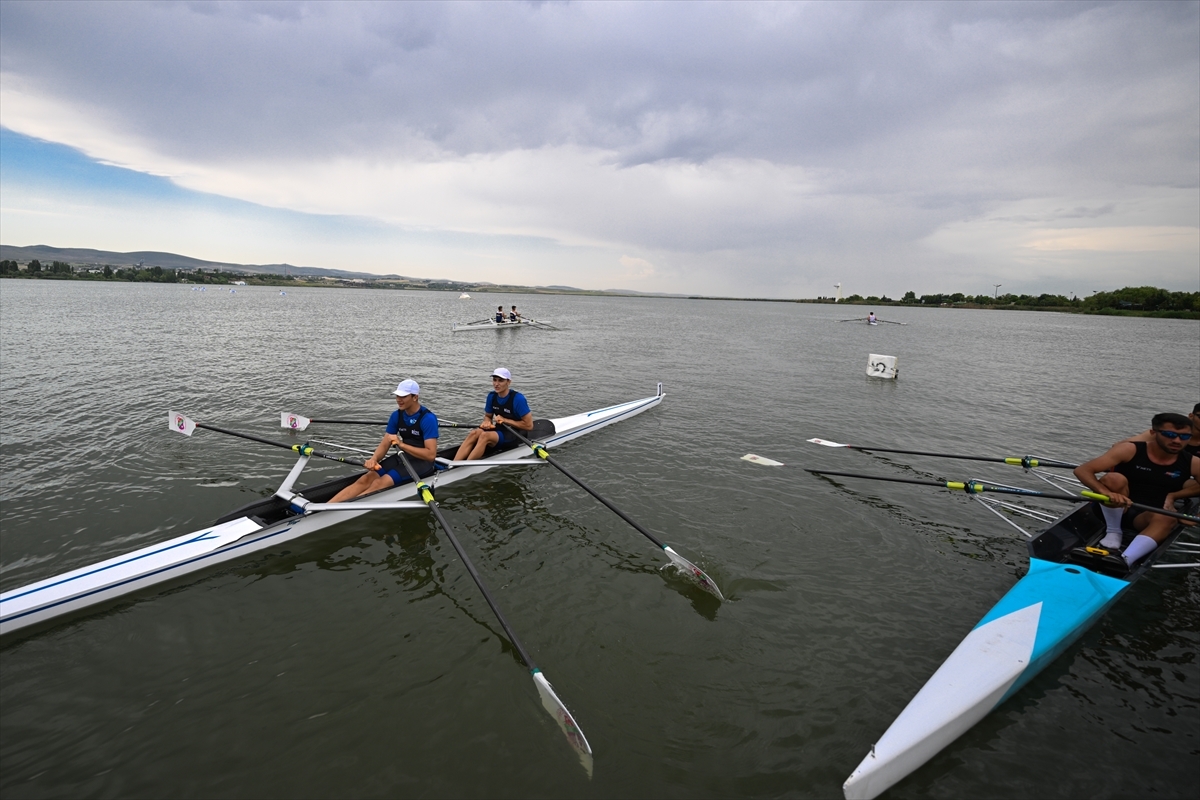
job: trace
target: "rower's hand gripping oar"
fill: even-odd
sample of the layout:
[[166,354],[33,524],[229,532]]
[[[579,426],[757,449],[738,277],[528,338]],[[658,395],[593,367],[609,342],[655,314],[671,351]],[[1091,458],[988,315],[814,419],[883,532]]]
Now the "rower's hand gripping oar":
[[[845,444],[817,438],[810,438],[808,442],[826,447],[851,449],[863,452],[876,452],[902,454],[996,463],[1001,463],[1022,467],[1028,469],[1039,467],[1073,469],[1080,465],[1056,460],[1039,458],[1034,456],[1014,457],[986,457],[907,450]],[[758,456],[753,459],[744,457],[748,460],[756,460]]]
[[406,454],[401,451],[399,457],[406,471],[416,486],[419,497],[424,501],[446,534],[453,547],[532,676],[544,708],[555,720],[580,758],[581,763],[590,777],[593,771],[592,750],[583,733],[568,710],[556,694],[544,674],[536,664],[510,625],[457,538],[441,511],[429,486],[421,480]]
[[[1017,487],[999,486],[975,480],[961,481],[933,481],[854,473],[808,469],[804,470],[815,475],[845,477],[937,487],[963,491],[969,494],[992,493],[1008,494],[1079,503],[1079,502],[1096,501],[1107,504],[1111,500],[1110,496],[1090,491],[1083,491],[1078,495],[1026,489]],[[1160,514],[1192,523],[1200,523],[1200,517],[1185,514],[1175,511],[1132,502],[1129,507],[1142,511],[1147,511]]]
[[224,429],[219,427],[195,422],[184,415],[174,412],[169,412],[169,425],[172,430],[190,436],[198,428],[249,440],[292,451],[304,456],[316,457],[357,466],[364,466],[363,460],[351,457],[345,457],[316,451],[306,443],[293,445],[257,436]]
[[714,595],[717,599],[723,601],[724,597],[715,583],[705,572],[688,560],[682,557],[668,545],[662,542],[611,502],[602,496],[572,473],[564,466],[552,458],[541,444],[531,441],[510,425],[506,423],[501,423],[510,432],[530,448],[541,459],[553,466],[611,510],[640,533],[664,551],[670,560],[677,568],[693,577],[703,589]]

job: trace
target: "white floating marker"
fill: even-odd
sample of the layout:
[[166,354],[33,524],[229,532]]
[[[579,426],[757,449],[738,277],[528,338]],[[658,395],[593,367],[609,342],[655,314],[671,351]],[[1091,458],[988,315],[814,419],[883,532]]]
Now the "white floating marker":
[[304,431],[312,421],[310,419],[300,415],[286,412],[281,412],[281,427],[286,429]]
[[169,414],[169,426],[172,430],[183,434],[187,436],[191,436],[197,426],[192,420],[184,415],[171,411]]
[[890,380],[898,378],[897,357],[888,355],[870,354],[866,373],[868,377]]

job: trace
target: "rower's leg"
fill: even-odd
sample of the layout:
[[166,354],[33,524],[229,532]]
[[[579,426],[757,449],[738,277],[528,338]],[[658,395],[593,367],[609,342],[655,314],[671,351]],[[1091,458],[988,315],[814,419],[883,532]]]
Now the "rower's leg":
[[[1106,534],[1100,543],[1101,547],[1112,549],[1119,548],[1122,542],[1122,527],[1121,522],[1126,509],[1119,506],[1111,507],[1102,504],[1101,508],[1106,524]],[[1128,480],[1125,476],[1115,472],[1108,472],[1099,482],[1109,490],[1121,494],[1127,495],[1129,490]]]
[[356,481],[339,491],[329,502],[336,503],[355,498],[367,491],[367,488],[377,476],[376,473],[368,472],[358,478]]
[[474,446],[479,434],[482,432],[477,428],[470,431],[464,441],[460,446],[453,459],[455,461],[459,461],[471,458],[470,453],[474,450]]
[[1121,555],[1130,567],[1154,551],[1168,536],[1176,524],[1173,518],[1151,512],[1143,512],[1133,520],[1134,527],[1139,531],[1139,535],[1135,538]]
[[478,428],[480,434],[476,441],[473,449],[468,458],[470,460],[477,460],[482,458],[488,446],[496,444],[499,440],[499,435],[494,431],[486,431]]

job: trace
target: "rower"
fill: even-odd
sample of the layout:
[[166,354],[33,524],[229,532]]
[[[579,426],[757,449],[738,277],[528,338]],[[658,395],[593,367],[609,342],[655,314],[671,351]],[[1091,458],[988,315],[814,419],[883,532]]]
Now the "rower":
[[873,311],[870,311],[867,320],[869,324],[876,324],[876,316]]
[[409,457],[418,475],[423,477],[434,473],[439,429],[437,416],[419,403],[419,384],[409,378],[398,383],[395,393],[398,408],[390,416],[384,436],[371,457],[364,462],[367,471],[356,481],[338,492],[329,502],[342,502],[362,495],[387,489],[409,479],[408,473],[397,454],[384,458],[393,445]]
[[[1184,450],[1192,438],[1192,424],[1188,417],[1173,413],[1160,413],[1153,417],[1151,423],[1152,438],[1148,441],[1125,441],[1117,443],[1104,454],[1076,468],[1073,473],[1088,489],[1109,496],[1110,502],[1101,506],[1108,530],[1099,545],[1106,549],[1119,549],[1123,524],[1137,531],[1138,535],[1121,554],[1126,564],[1131,566],[1156,549],[1175,527],[1175,520],[1165,515],[1130,509],[1131,502],[1174,511],[1175,500],[1200,494],[1200,458]],[[1097,473],[1108,473],[1098,479]]]
[[481,459],[488,447],[517,443],[516,437],[497,423],[502,422],[520,430],[528,431],[533,429],[533,415],[523,394],[511,390],[511,373],[507,368],[499,367],[491,375],[493,389],[487,396],[484,409],[484,419],[480,426],[470,432],[454,457],[455,461]]
[[510,322],[517,322],[521,321],[521,316],[517,309],[516,305],[512,305],[509,317]]
[[497,311],[495,315],[495,322],[498,324],[505,322],[505,315],[504,310],[502,305],[497,307]]

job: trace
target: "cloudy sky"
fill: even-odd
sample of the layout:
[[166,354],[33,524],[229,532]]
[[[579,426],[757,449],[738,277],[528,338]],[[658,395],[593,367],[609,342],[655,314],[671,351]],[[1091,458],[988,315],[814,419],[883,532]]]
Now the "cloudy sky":
[[2,2],[0,8],[0,234],[5,244],[169,251],[227,262],[295,264],[466,280],[768,297],[828,296],[839,281],[847,294],[1014,291],[1090,292],[1129,284],[1200,290],[1200,3],[552,3]]

